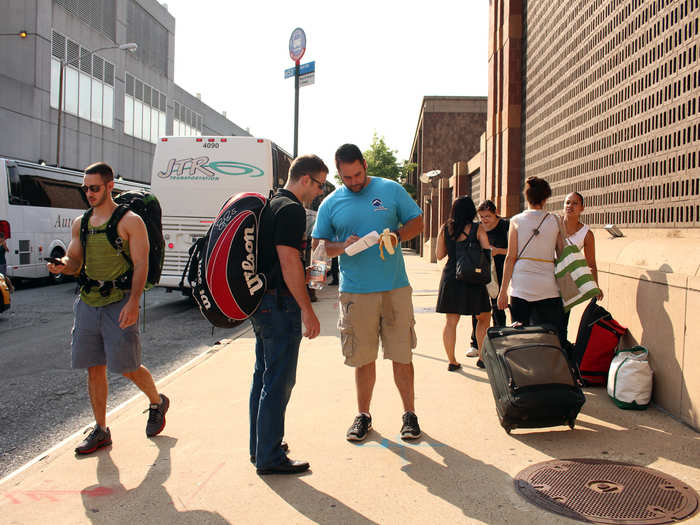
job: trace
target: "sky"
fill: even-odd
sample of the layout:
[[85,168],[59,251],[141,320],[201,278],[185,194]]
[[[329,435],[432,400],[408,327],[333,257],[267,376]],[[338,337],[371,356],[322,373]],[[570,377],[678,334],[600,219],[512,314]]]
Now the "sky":
[[289,37],[297,26],[306,32],[307,46],[301,64],[315,60],[316,72],[315,84],[299,88],[299,154],[314,153],[320,156],[335,174],[333,155],[338,146],[347,142],[356,143],[364,152],[371,143],[374,132],[383,137],[400,162],[409,157],[423,96],[487,96],[487,74],[488,2],[484,0],[434,0],[430,1],[358,0],[353,2],[315,1],[167,0],[167,9],[175,18],[175,82],[192,94],[200,93],[204,102],[256,136],[270,139],[292,154],[294,125],[294,79],[284,79],[284,70],[295,65],[289,55]]

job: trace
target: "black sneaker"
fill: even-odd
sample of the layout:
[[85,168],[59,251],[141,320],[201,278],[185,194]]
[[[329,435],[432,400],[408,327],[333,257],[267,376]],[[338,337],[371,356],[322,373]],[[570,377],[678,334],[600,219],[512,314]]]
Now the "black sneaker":
[[153,404],[149,405],[149,415],[146,428],[146,436],[151,437],[158,435],[163,429],[165,427],[166,421],[165,415],[169,408],[169,398],[163,394],[159,394],[161,399],[161,404]]
[[418,422],[417,416],[412,412],[408,411],[403,414],[403,423],[400,434],[401,434],[401,439],[407,440],[418,439],[421,435],[421,431]]
[[75,448],[75,453],[80,455],[89,454],[99,449],[100,448],[108,446],[112,444],[111,435],[109,428],[102,429],[100,426],[96,425],[86,439],[81,442],[79,446]]
[[367,436],[372,427],[372,421],[371,417],[364,414],[359,414],[355,419],[352,425],[348,430],[346,434],[346,439],[349,441],[363,441]]

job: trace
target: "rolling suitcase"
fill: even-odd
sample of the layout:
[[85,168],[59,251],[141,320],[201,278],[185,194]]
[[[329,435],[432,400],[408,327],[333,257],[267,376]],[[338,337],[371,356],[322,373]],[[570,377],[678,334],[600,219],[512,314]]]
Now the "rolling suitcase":
[[607,380],[610,366],[621,337],[626,333],[627,329],[614,320],[609,312],[593,299],[587,306],[581,318],[574,351],[574,359],[580,371],[581,376],[587,385],[605,385]]
[[568,424],[573,430],[577,416],[586,398],[580,388],[577,373],[561,346],[556,331],[549,326],[532,326],[528,327],[489,327],[484,344],[483,356],[501,424],[508,434],[513,428],[536,428]]

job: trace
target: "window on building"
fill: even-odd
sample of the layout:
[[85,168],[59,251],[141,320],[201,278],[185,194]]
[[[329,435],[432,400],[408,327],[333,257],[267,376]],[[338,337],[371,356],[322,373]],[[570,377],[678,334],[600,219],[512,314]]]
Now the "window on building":
[[174,102],[173,135],[178,136],[202,136],[202,116],[197,113],[186,106],[177,102]]
[[54,31],[52,38],[51,79],[50,106],[57,109],[59,105],[59,90],[61,63],[64,62],[63,103],[62,111],[107,127],[113,128],[113,115],[114,65],[75,42]]
[[125,81],[125,102],[124,133],[155,144],[160,136],[166,135],[165,123],[166,99],[164,94],[130,74],[126,72]]

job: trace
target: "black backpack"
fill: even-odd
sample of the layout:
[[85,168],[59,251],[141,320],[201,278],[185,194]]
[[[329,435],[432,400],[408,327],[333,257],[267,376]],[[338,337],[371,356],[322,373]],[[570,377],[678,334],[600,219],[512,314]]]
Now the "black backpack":
[[127,211],[132,211],[141,217],[145,224],[148,233],[149,249],[149,265],[145,290],[152,288],[160,279],[163,265],[165,244],[162,232],[162,211],[159,203],[154,194],[143,190],[131,190],[120,193],[114,200],[118,205],[109,220],[106,227],[106,235],[110,243],[124,258],[131,268],[112,282],[101,282],[90,279],[85,272],[86,246],[89,227],[89,219],[93,212],[92,208],[86,211],[81,219],[80,238],[84,256],[78,282],[88,292],[92,286],[99,286],[101,293],[107,297],[111,288],[130,289],[133,273],[133,264],[130,258],[122,248],[122,241],[117,232],[117,225]]
[[267,289],[267,277],[258,271],[259,261],[260,219],[268,206],[268,200],[261,194],[249,192],[235,195],[227,200],[205,236],[197,240],[189,250],[189,258],[181,279],[180,289],[186,278],[192,290],[192,298],[198,305],[203,316],[215,327],[231,328],[241,324],[257,310]]
[[464,281],[470,284],[479,285],[487,285],[491,280],[491,263],[490,250],[486,250],[482,248],[477,237],[478,223],[472,222],[469,234],[465,240],[456,242],[456,264],[455,275],[456,279]]

